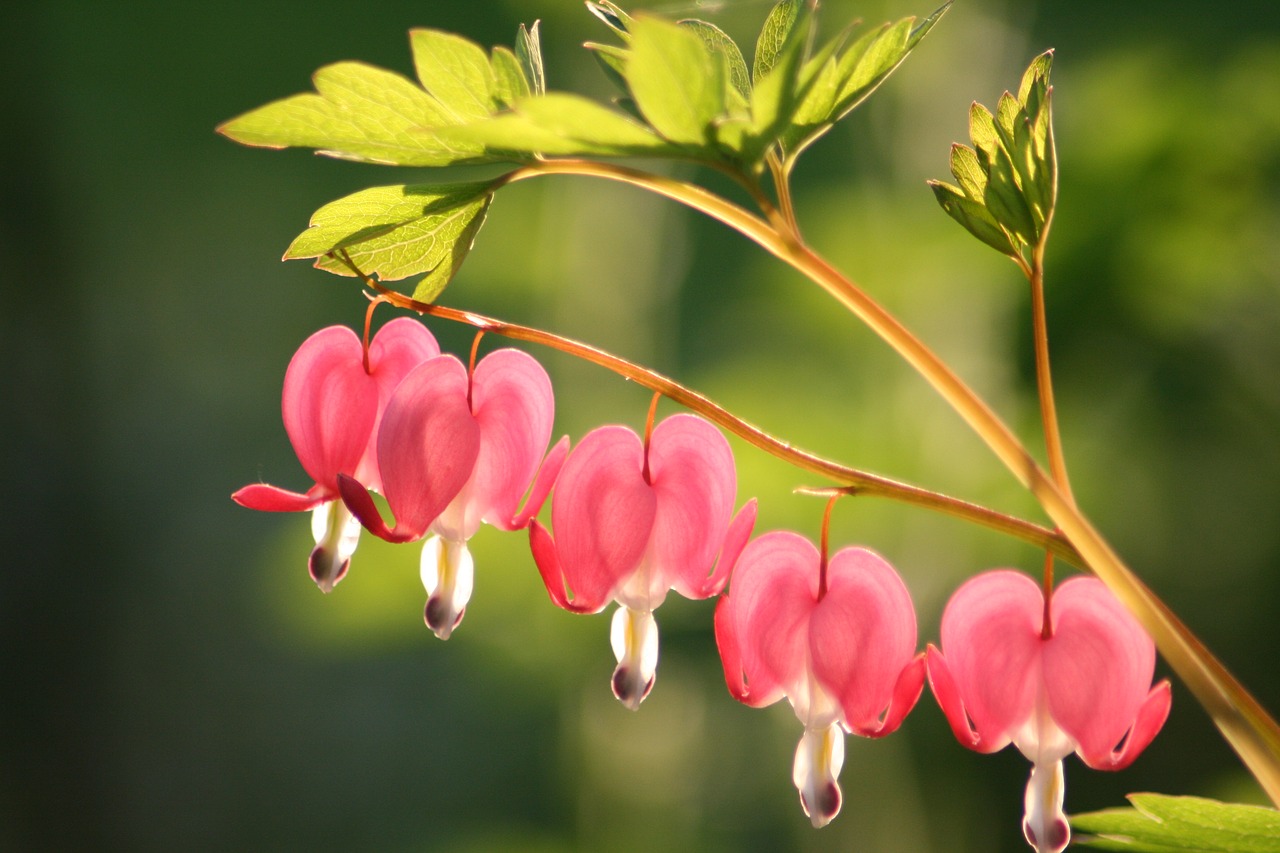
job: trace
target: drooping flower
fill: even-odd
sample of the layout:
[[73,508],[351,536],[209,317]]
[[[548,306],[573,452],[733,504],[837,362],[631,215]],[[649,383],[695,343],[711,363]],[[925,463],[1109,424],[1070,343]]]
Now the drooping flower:
[[[544,501],[568,450],[565,438],[543,459],[554,421],[554,398],[549,376],[533,357],[512,348],[489,353],[470,372],[457,358],[445,354],[422,363],[404,379],[387,405],[377,437],[377,454],[384,494],[395,519],[394,527],[386,526],[363,483],[350,476],[339,477],[342,498],[356,519],[374,534],[390,542],[412,542],[431,534],[422,551],[421,571],[428,598],[424,613],[426,624],[444,640],[462,620],[473,586],[473,562],[466,543],[484,522],[505,530],[523,529]],[[530,493],[522,512],[518,506],[526,491]]]
[[932,690],[961,744],[982,753],[995,752],[1011,742],[1033,763],[1025,799],[1024,835],[1038,853],[1063,851],[1071,838],[1063,808],[1064,788],[1062,760],[1073,751],[1093,769],[1118,770],[1128,766],[1155,737],[1170,712],[1171,692],[1167,680],[1151,687],[1155,659],[1154,644],[1143,628],[1097,578],[1079,576],[1065,582],[1053,592],[1047,608],[1039,584],[1016,571],[1000,570],[977,575],[959,588],[945,608],[941,625],[941,648],[928,648],[928,673]]
[[531,525],[531,549],[551,599],[556,605],[575,613],[597,613],[612,599],[621,605],[613,616],[611,640],[618,663],[611,681],[614,695],[634,711],[653,688],[658,656],[658,631],[653,614],[672,588],[689,599],[703,599],[719,594],[754,524],[756,509],[752,499],[733,517],[737,485],[733,454],[724,436],[712,424],[692,414],[676,414],[654,427],[647,443],[626,426],[603,426],[588,433],[570,454],[560,474],[552,504],[552,534],[536,521]]
[[316,543],[308,562],[309,572],[321,590],[328,593],[345,575],[358,540],[359,526],[340,500],[337,479],[340,474],[353,475],[377,490],[382,487],[374,448],[377,428],[387,402],[402,379],[419,364],[440,353],[433,335],[420,323],[410,318],[398,318],[386,324],[373,338],[366,357],[361,341],[351,329],[337,325],[315,332],[298,348],[286,371],[282,401],[283,423],[300,463],[315,484],[303,494],[263,483],[248,485],[232,495],[233,500],[250,509],[280,512],[312,510],[312,528]]
[[794,759],[793,776],[803,808],[816,828],[836,817],[842,800],[838,779],[844,756],[844,731],[872,738],[893,733],[916,703],[924,685],[925,655],[916,653],[916,619],[909,591],[893,567],[877,554],[862,548],[844,548],[827,562],[809,540],[792,532],[776,531],[762,535],[747,546],[739,557],[729,592],[720,600],[715,613],[715,632],[728,687],[733,697],[753,707],[764,707],[786,696],[805,729]]

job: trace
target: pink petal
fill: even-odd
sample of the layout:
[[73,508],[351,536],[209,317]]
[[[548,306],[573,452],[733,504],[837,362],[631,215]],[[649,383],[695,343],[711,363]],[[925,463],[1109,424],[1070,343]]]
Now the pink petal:
[[941,644],[955,688],[983,744],[1005,743],[1033,713],[1039,677],[1043,601],[1038,585],[1028,577],[1012,570],[989,571],[968,580],[952,597],[944,611],[941,624]]
[[378,399],[377,412],[362,461],[354,476],[376,490],[381,490],[381,481],[377,466],[377,435],[383,412],[393,393],[405,376],[419,364],[440,354],[439,346],[429,330],[419,320],[408,317],[399,317],[385,324],[372,338],[369,348],[369,377],[377,389]]
[[675,588],[687,598],[698,600],[712,597],[719,594],[725,587],[740,555],[751,535],[757,516],[757,501],[753,498],[742,507],[731,523],[724,539],[716,566],[711,575],[703,579],[698,587],[688,587],[681,579],[677,578]]
[[850,726],[850,730],[865,737],[883,737],[896,731],[909,713],[915,706],[922,692],[927,669],[925,652],[914,657],[900,673],[894,686],[892,697],[881,719],[868,726]]
[[642,478],[643,450],[640,439],[631,430],[620,426],[605,426],[588,433],[569,455],[558,477],[552,508],[552,519],[558,560],[573,597],[588,602],[605,601],[635,571],[646,548],[655,513],[655,494]]
[[983,753],[998,751],[1009,743],[1010,738],[1007,734],[1000,738],[985,741],[972,727],[956,682],[945,659],[939,649],[931,644],[927,647],[927,673],[931,689],[955,736],[962,745]]
[[775,531],[764,534],[747,545],[738,559],[728,599],[731,605],[731,628],[736,641],[741,670],[752,693],[775,697],[778,688],[793,696],[808,677],[809,655],[809,620],[816,601],[819,558],[817,550],[807,539],[791,532]]
[[[896,571],[880,556],[862,548],[845,548],[829,560],[827,594],[815,605],[808,629],[815,678],[840,703],[846,725],[857,731],[878,730],[880,717],[892,701],[899,676],[916,655],[916,620],[910,595]],[[925,675],[921,669],[917,693]]]
[[601,594],[594,598],[589,598],[582,593],[571,598],[555,544],[550,535],[537,520],[530,522],[530,541],[532,554],[548,593],[554,604],[566,610],[576,613],[595,613],[602,609],[609,599],[607,593]]
[[[405,377],[388,403],[378,437],[378,455],[385,495],[396,520],[396,531],[399,536],[420,538],[455,497],[470,477],[480,448],[481,432],[467,404],[467,376],[464,366],[453,356],[438,356],[423,363]],[[351,506],[352,512],[358,515],[357,507]]]
[[333,499],[333,495],[325,494],[323,489],[317,486],[304,495],[267,484],[251,484],[240,489],[231,496],[233,501],[244,507],[260,511],[279,512],[294,512],[312,509],[320,504]]
[[556,481],[570,449],[569,437],[565,436],[552,448],[543,461],[523,507],[518,515],[507,521],[499,522],[495,520],[495,526],[508,531],[522,529],[528,526],[533,518],[537,516]]
[[464,541],[474,535],[481,522],[508,523],[516,516],[519,503],[536,474],[550,438],[554,415],[554,398],[550,380],[541,365],[526,353],[513,349],[502,349],[489,354],[477,364],[471,382],[471,411],[480,430],[480,447],[471,476],[448,511],[436,526],[436,532],[454,541]]
[[1116,750],[1109,750],[1104,754],[1094,754],[1081,751],[1081,757],[1089,767],[1101,770],[1121,770],[1129,766],[1157,735],[1167,718],[1171,708],[1171,687],[1167,680],[1161,682],[1153,688],[1139,710],[1136,718],[1122,746]]
[[648,459],[651,484],[656,495],[657,505],[649,551],[652,588],[666,589],[674,585],[685,590],[697,590],[705,584],[712,571],[730,521],[736,496],[736,471],[732,454],[727,441],[717,428],[702,418],[689,414],[677,414],[659,423],[652,433]]
[[302,466],[315,482],[325,488],[331,497],[337,494],[337,474],[342,473],[354,474],[371,436],[378,408],[378,390],[364,371],[362,345],[356,334],[346,327],[332,326],[312,334],[296,352],[286,372],[282,402],[282,412],[286,431]]
[[1062,730],[1078,743],[1081,754],[1099,757],[1108,755],[1129,730],[1150,690],[1155,658],[1154,643],[1136,620],[1097,578],[1079,576],[1066,581],[1054,592],[1052,600],[1053,636],[1044,646],[1043,668],[1050,715]]
[[338,479],[340,496],[347,509],[359,522],[362,526],[376,536],[390,542],[402,543],[421,538],[422,533],[400,526],[393,530],[386,524],[373,500],[371,493],[360,482],[345,474],[339,474]]
[[739,701],[752,707],[766,707],[785,696],[785,689],[758,667],[749,675],[743,669],[741,647],[735,622],[734,605],[728,595],[721,597],[717,604],[714,616],[714,630],[727,686],[731,695]]

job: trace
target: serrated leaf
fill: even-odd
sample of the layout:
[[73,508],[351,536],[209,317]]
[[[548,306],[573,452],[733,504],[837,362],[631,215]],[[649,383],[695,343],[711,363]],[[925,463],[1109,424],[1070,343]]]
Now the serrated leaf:
[[354,275],[344,262],[331,254],[344,249],[362,272],[392,281],[422,273],[432,273],[433,286],[447,282],[466,254],[490,201],[489,183],[472,183],[447,185],[399,185],[370,188],[327,204],[313,214],[310,227],[295,239],[285,254],[285,259],[316,258],[315,266],[340,275]]
[[753,61],[752,79],[756,85],[775,67],[779,56],[789,39],[801,9],[801,0],[782,0],[771,9],[757,39]]
[[625,41],[630,41],[630,29],[633,19],[628,14],[615,4],[606,0],[595,2],[587,1],[586,5],[588,10],[612,29]]
[[728,94],[730,103],[736,106],[745,108],[750,96],[751,80],[744,58],[737,44],[723,30],[708,22],[696,19],[685,19],[677,23],[691,30],[699,37],[710,52],[723,57],[727,68],[727,77],[730,88]]
[[907,44],[915,18],[905,18],[887,27],[877,34],[851,65],[842,60],[840,71],[846,76],[838,102],[838,109],[846,112],[866,97],[906,56]]
[[672,146],[647,127],[618,112],[581,96],[564,93],[551,93],[541,97],[523,99],[511,111],[477,123],[441,131],[446,139],[484,146],[489,153],[506,152],[560,156],[617,156],[650,155],[674,152]]
[[710,124],[725,112],[725,65],[709,52],[700,38],[689,29],[651,17],[634,18],[629,24],[633,42],[627,56],[625,75],[636,104],[647,121],[665,138],[677,144],[699,147],[708,145]]
[[1026,108],[1028,115],[1035,116],[1037,109],[1028,102],[1033,92],[1033,87],[1038,86],[1042,94],[1047,86],[1053,58],[1053,51],[1049,50],[1035,57],[1024,73],[1020,83],[1017,98],[1020,104]]
[[960,189],[942,181],[928,181],[930,186],[943,210],[974,236],[984,243],[1002,253],[1011,257],[1016,256],[1016,252],[1008,236],[982,204],[971,199]]
[[524,66],[514,52],[504,47],[499,46],[492,49],[491,64],[494,82],[493,97],[496,107],[502,109],[509,108],[519,100],[531,94],[530,82],[525,75]]
[[515,53],[521,64],[532,91],[533,95],[542,95],[546,92],[545,74],[540,41],[540,22],[536,21],[528,29],[522,24],[519,28],[515,45]]
[[1033,217],[1015,177],[1015,169],[1007,152],[999,146],[995,151],[988,173],[988,181],[983,200],[988,212],[1006,229],[1030,245],[1037,244],[1038,232]]
[[986,107],[976,101],[971,105],[969,120],[969,133],[975,148],[980,154],[985,155],[985,162],[989,165],[993,157],[994,151],[1000,146],[999,135],[996,129],[994,118]]
[[1280,812],[1265,807],[1224,803],[1197,797],[1133,794],[1128,797],[1135,808],[1112,809],[1071,817],[1071,823],[1076,833],[1076,843],[1101,849],[1144,853],[1280,853]]
[[414,166],[440,166],[475,160],[483,153],[478,147],[444,144],[430,129],[450,122],[450,116],[438,100],[401,75],[358,62],[342,62],[320,68],[313,77],[317,94],[299,94],[266,105],[229,121],[218,128],[221,133],[242,144],[274,148],[295,147],[315,148],[329,156],[375,163]]
[[805,66],[805,55],[815,24],[814,15],[807,15],[789,30],[787,41],[778,52],[772,65],[762,78],[757,78],[751,97],[752,128],[750,132],[753,142],[749,147],[748,159],[761,158],[768,147],[790,126],[791,118],[802,102],[804,96],[800,82],[800,72]]
[[456,34],[430,29],[410,30],[411,47],[416,73],[424,89],[435,97],[449,112],[453,120],[449,124],[456,124],[488,116],[493,108],[493,73],[487,56],[480,46]]
[[951,171],[968,198],[982,205],[988,180],[985,171],[982,167],[974,150],[968,147],[957,143],[952,145],[950,165]]

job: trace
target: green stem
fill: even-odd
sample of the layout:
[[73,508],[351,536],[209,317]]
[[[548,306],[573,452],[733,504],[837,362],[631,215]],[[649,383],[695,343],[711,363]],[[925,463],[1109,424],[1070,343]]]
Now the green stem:
[[543,174],[574,174],[596,176],[645,188],[697,209],[735,229],[818,284],[882,338],[933,387],[1031,493],[1084,558],[1088,567],[1101,579],[1147,629],[1163,656],[1208,712],[1224,736],[1276,805],[1280,806],[1280,727],[1186,626],[1136,577],[994,412],[927,347],[888,312],[793,235],[781,233],[762,220],[704,189],[612,164],[567,160],[538,163],[513,172],[511,181]]
[[1042,253],[1044,244],[1042,240],[1029,267],[1025,268],[1031,289],[1034,351],[1038,393],[1047,455],[1051,473],[1056,484],[1070,502],[1074,502],[1067,472],[1057,414],[1051,375],[1044,290],[1043,261]]

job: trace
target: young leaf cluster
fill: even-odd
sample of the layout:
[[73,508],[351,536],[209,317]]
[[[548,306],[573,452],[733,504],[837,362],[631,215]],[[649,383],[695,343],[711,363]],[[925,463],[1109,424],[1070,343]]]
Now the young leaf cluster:
[[1027,251],[1036,252],[1041,248],[1052,218],[1057,192],[1057,171],[1051,116],[1051,88],[1048,81],[1052,58],[1051,50],[1035,58],[1024,74],[1016,96],[1007,91],[1000,98],[994,113],[976,102],[971,106],[969,126],[973,148],[957,143],[952,146],[950,168],[958,186],[942,181],[929,182],[942,208],[975,237],[1013,259],[1023,260]]

